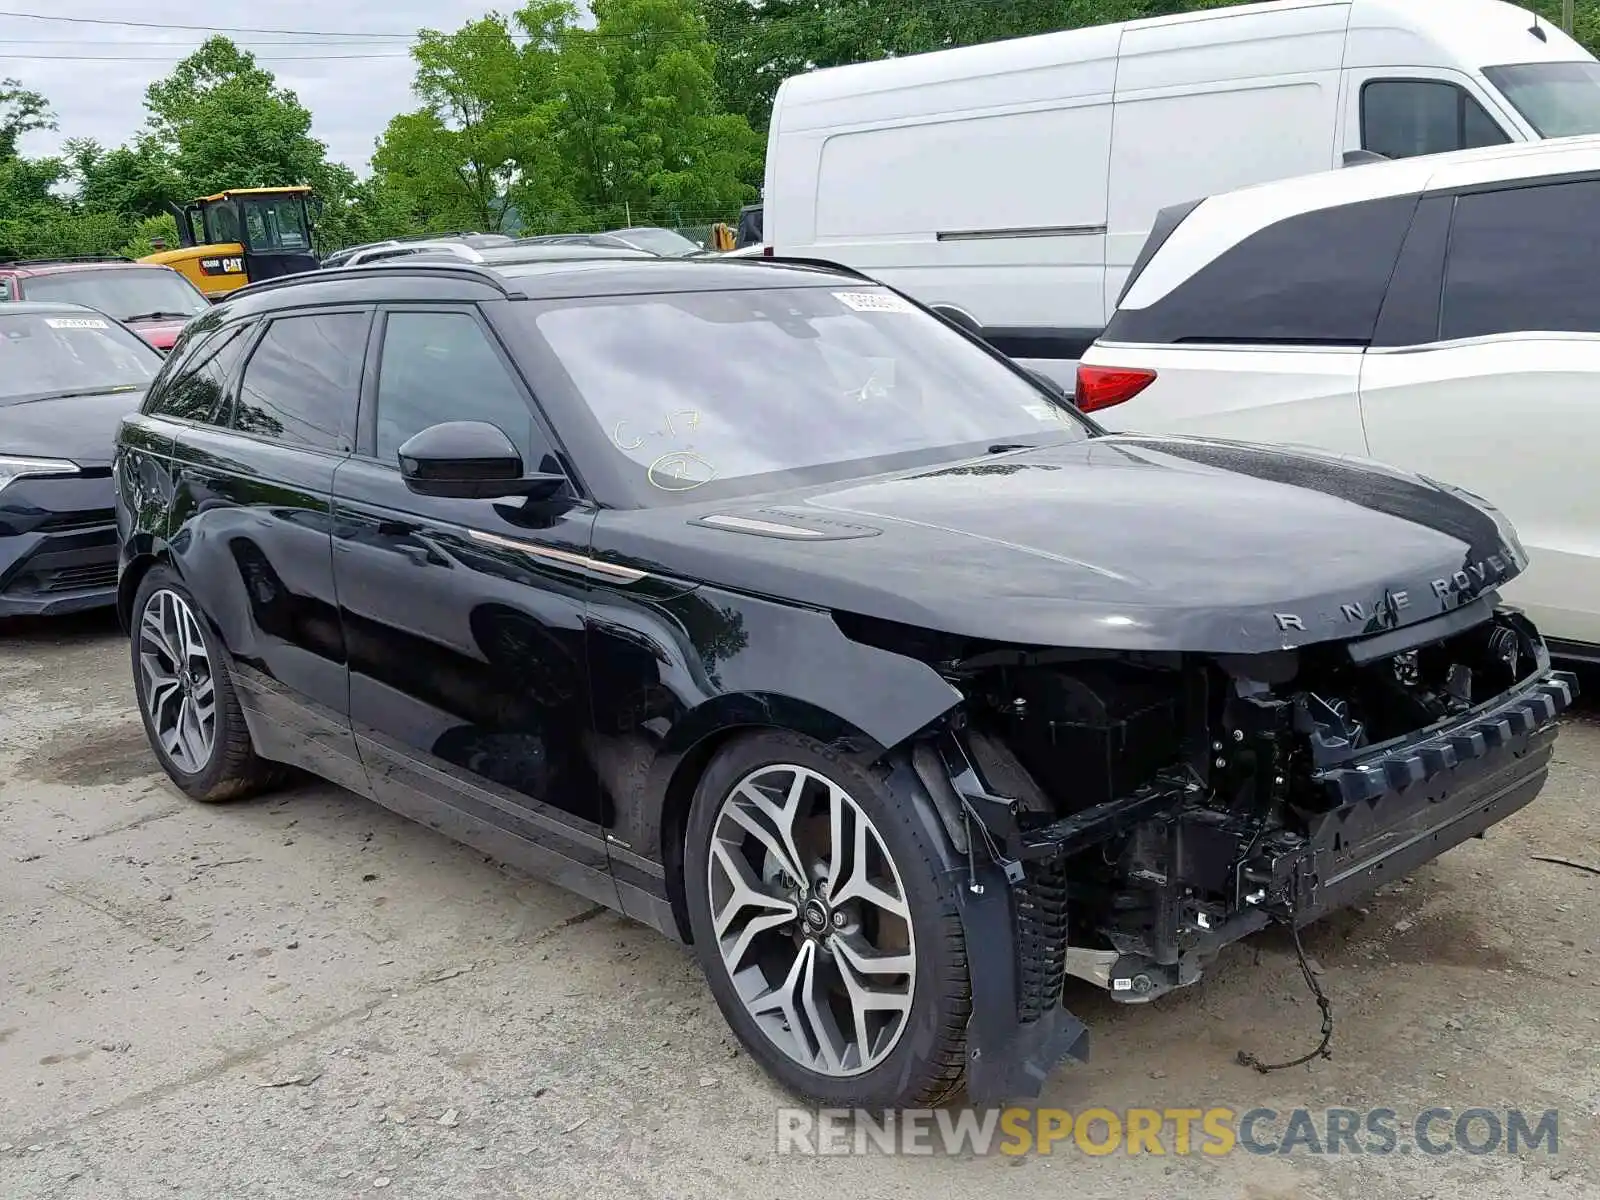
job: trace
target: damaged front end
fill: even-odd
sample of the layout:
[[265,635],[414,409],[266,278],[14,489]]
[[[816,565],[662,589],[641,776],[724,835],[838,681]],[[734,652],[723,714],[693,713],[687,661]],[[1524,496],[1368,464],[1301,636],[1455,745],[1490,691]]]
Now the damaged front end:
[[[922,644],[916,650],[962,691],[966,702],[910,746],[909,762],[962,861],[952,869],[966,924],[973,992],[967,1075],[975,1100],[1033,1096],[1061,1060],[1087,1056],[1087,1031],[1060,1001],[1067,975],[1093,981],[1124,1002],[1143,1002],[1196,981],[1223,946],[1274,921],[1300,927],[1476,835],[1533,800],[1546,778],[1559,716],[1577,694],[1573,677],[1551,670],[1544,644],[1526,619],[1483,598],[1431,620],[1361,638],[1253,655],[1073,651]],[[863,640],[898,641],[882,627],[854,631]]]

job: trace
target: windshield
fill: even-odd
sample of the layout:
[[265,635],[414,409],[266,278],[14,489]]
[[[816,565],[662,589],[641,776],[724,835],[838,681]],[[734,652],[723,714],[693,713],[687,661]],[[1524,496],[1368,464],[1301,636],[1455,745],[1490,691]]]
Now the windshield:
[[76,303],[100,310],[120,320],[159,314],[176,318],[186,318],[208,310],[210,306],[204,296],[179,273],[164,267],[130,267],[126,268],[55,272],[29,278],[24,285],[26,299]]
[[620,231],[615,236],[626,243],[662,256],[686,256],[704,249],[691,240],[671,230],[662,228],[638,228]]
[[605,297],[533,309],[536,333],[565,371],[604,435],[640,486],[634,490],[658,504],[708,483],[814,469],[814,476],[837,478],[981,454],[995,446],[1031,445],[1087,437],[1086,426],[1001,362],[892,292],[864,285]]
[[145,387],[163,363],[160,355],[135,336],[101,315],[62,313],[0,313],[0,405],[61,394],[137,390]]
[[1571,61],[1497,66],[1484,68],[1485,75],[1527,121],[1542,138],[1549,138],[1600,133],[1600,64],[1592,61]]
[[241,200],[249,249],[253,252],[304,251],[310,249],[310,239],[306,224],[303,195],[297,193],[283,196],[245,198]]

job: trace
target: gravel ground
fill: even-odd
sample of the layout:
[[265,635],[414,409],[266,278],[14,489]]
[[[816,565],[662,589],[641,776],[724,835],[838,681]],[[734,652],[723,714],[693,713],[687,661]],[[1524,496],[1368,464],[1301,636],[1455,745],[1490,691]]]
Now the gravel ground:
[[1538,853],[1599,864],[1600,726],[1591,707],[1564,731],[1553,780],[1533,807],[1352,911],[1308,929],[1305,940],[1335,1007],[1334,1058],[1264,1078],[1234,1064],[1238,1048],[1286,1058],[1314,1045],[1318,1020],[1285,937],[1270,932],[1232,949],[1203,985],[1135,1009],[1074,986],[1071,1002],[1096,1032],[1093,1063],[1057,1072],[1038,1103],[1065,1108],[1385,1106],[1407,1115],[1434,1105],[1560,1111],[1559,1153],[1342,1156],[1134,1156],[780,1157],[773,1152],[780,1094],[733,1043],[687,951],[555,887],[521,877],[349,794],[318,785],[225,807],[189,803],[158,774],[132,707],[126,646],[106,619],[7,627],[0,643],[0,1197],[450,1197],[816,1197],[849,1188],[876,1198],[1174,1196],[1249,1200],[1600,1196],[1600,877],[1532,858]]

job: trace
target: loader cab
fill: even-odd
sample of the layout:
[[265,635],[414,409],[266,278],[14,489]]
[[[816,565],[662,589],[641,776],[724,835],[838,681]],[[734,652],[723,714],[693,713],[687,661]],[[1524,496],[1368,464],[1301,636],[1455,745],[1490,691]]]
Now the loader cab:
[[144,260],[165,263],[181,271],[214,300],[249,283],[317,269],[318,263],[312,244],[314,202],[309,187],[232,189],[174,207],[181,249],[161,251]]

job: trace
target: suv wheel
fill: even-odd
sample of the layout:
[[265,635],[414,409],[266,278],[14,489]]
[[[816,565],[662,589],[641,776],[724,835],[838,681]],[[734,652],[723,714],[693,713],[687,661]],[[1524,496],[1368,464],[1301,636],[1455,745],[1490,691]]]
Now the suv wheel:
[[255,754],[231,678],[213,633],[207,630],[191,593],[168,567],[154,567],[141,582],[132,607],[131,646],[135,691],[150,744],[167,775],[188,795],[204,802],[236,799],[272,781],[276,771]]
[[686,893],[696,951],[723,1014],[755,1060],[792,1091],[828,1105],[880,1107],[941,1103],[962,1080],[970,997],[963,934],[956,903],[938,869],[939,855],[907,807],[916,803],[807,737],[773,731],[740,738],[718,754],[699,783],[690,816],[685,857]]

